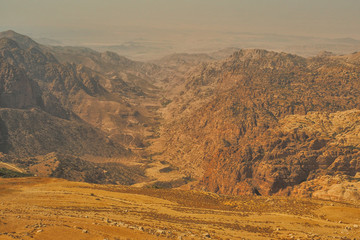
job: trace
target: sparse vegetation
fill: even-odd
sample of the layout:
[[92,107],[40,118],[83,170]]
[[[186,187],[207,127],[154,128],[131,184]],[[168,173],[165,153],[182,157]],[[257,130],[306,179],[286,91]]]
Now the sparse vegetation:
[[[169,189],[145,188],[137,188],[121,186],[78,183],[57,179],[26,178],[28,179],[0,179],[0,195],[1,201],[0,208],[3,218],[0,225],[0,235],[21,238],[25,240],[34,238],[43,239],[67,238],[82,239],[86,235],[86,239],[114,239],[119,236],[126,237],[130,239],[210,239],[241,239],[245,237],[249,239],[335,239],[346,236],[350,239],[356,238],[360,233],[360,228],[357,220],[360,216],[360,210],[358,205],[349,203],[282,197],[230,196],[198,191],[188,191]],[[37,201],[42,198],[41,204]]]
[[162,106],[165,107],[172,102],[172,100],[164,98],[162,98],[161,101],[160,100]]
[[18,172],[5,168],[0,168],[0,177],[3,178],[10,178],[27,177],[32,176],[32,174]]

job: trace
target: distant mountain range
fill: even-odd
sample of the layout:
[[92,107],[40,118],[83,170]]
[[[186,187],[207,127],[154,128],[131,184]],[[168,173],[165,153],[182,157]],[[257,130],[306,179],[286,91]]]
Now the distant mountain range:
[[147,39],[137,39],[119,44],[114,43],[108,44],[86,42],[88,43],[79,43],[79,45],[90,47],[100,51],[113,51],[121,55],[124,55],[136,60],[146,61],[160,58],[165,55],[184,52],[188,53],[197,54],[207,52],[212,52],[216,50],[230,48],[246,49],[250,48],[255,49],[266,49],[279,52],[285,52],[299,55],[305,57],[311,57],[315,56],[322,51],[329,51],[338,54],[348,54],[357,51],[360,47],[360,40],[349,38],[324,38],[318,37],[298,36],[270,34],[260,34],[236,32],[219,32],[203,36],[199,33],[185,33],[173,36],[170,34],[164,33],[158,37],[154,37]]

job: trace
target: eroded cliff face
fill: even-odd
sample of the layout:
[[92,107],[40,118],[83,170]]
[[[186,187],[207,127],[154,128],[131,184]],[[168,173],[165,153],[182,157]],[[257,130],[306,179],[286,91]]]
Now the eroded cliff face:
[[0,103],[1,107],[6,108],[27,108],[41,104],[42,104],[41,100],[39,97],[39,89],[36,83],[27,77],[27,75],[22,70],[11,65],[1,60],[0,61],[0,93],[1,91],[0,99]]
[[84,97],[103,96],[107,93],[97,81],[96,74],[75,65],[65,64],[60,64],[50,53],[43,50],[34,43],[27,47],[21,48],[19,44],[10,38],[1,38],[0,43],[0,90],[1,118],[8,135],[7,140],[10,147],[8,153],[12,153],[17,156],[32,156],[57,151],[81,155],[86,154],[111,155],[112,153],[116,155],[120,153],[127,154],[125,149],[120,145],[115,146],[106,135],[89,124],[80,120],[74,105],[79,105]]
[[[211,159],[207,167],[202,183],[211,190],[227,193],[244,194],[254,193],[263,195],[280,194],[291,194],[294,186],[306,181],[325,175],[333,176],[339,174],[353,176],[360,171],[359,138],[359,110],[349,110],[331,114],[327,113],[311,112],[305,115],[290,115],[281,119],[276,127],[268,129],[264,133],[257,135],[253,141],[249,140],[241,151],[226,151],[218,154],[219,159]],[[218,168],[227,173],[219,175]]]
[[[1,142],[0,147],[2,161],[17,163],[26,170],[36,175],[34,166],[40,164],[32,157],[43,156],[52,153],[65,155],[67,159],[76,159],[87,167],[81,168],[82,174],[77,174],[76,168],[68,168],[66,172],[58,171],[56,176],[70,179],[70,176],[79,176],[79,180],[88,181],[84,176],[90,176],[92,172],[98,172],[107,171],[105,165],[98,165],[85,161],[89,158],[96,157],[126,159],[130,158],[134,155],[128,147],[129,140],[121,141],[114,136],[128,124],[128,118],[135,114],[138,118],[147,120],[136,107],[132,108],[131,104],[125,100],[124,94],[119,96],[108,91],[101,83],[107,77],[103,74],[96,72],[82,65],[77,65],[73,63],[59,62],[47,48],[22,35],[11,32],[4,38],[0,38],[0,130]],[[102,183],[109,182],[116,183],[116,178],[127,184],[145,179],[140,177],[135,181],[130,177],[128,182],[125,177],[117,177],[112,180],[109,174],[102,174],[106,176],[96,181]],[[131,171],[135,175],[143,170],[135,168],[130,168],[115,162],[113,168],[120,171],[129,172],[127,176],[131,176]],[[49,167],[49,171],[43,172],[43,176],[52,176],[56,170]],[[25,164],[21,164],[24,159],[28,159]],[[114,125],[119,128],[113,132]],[[47,160],[41,160],[41,165]],[[87,177],[93,181],[97,180]]]
[[[345,174],[353,177],[359,169],[358,136],[356,132],[359,114],[357,110],[345,111],[359,108],[359,97],[360,69],[358,63],[338,57],[319,57],[307,59],[292,55],[261,50],[241,50],[225,60],[200,66],[188,75],[183,94],[177,98],[168,106],[166,114],[167,120],[162,129],[160,139],[165,147],[162,157],[172,162],[193,177],[201,179],[197,187],[216,192],[228,194],[291,194],[293,187],[301,183],[323,175]],[[355,130],[350,133],[349,128]],[[351,57],[345,59],[355,59]]]

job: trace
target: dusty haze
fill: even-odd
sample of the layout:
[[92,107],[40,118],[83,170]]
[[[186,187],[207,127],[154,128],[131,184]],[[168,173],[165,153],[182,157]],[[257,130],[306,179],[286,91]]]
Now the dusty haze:
[[334,0],[301,1],[273,0],[225,0],[221,1],[213,0],[186,0],[182,1],[164,0],[139,0],[135,1],[125,0],[117,1],[113,0],[103,1],[89,0],[65,1],[32,0],[34,1],[16,0],[12,1],[0,0],[0,31],[11,29],[29,35],[42,43],[56,45],[79,45],[91,47],[100,50],[111,50],[130,57],[144,60],[158,57],[175,52],[204,52],[228,47],[245,48],[262,48],[292,52],[304,55],[313,55],[320,51],[326,50],[338,53],[348,53],[359,49],[360,43],[355,39],[360,39],[360,2],[355,0],[338,1]]

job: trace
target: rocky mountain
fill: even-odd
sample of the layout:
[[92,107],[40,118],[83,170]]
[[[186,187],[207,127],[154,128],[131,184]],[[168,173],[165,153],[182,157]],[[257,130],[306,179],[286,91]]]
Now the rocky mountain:
[[[153,121],[149,118],[147,110],[138,104],[134,96],[148,98],[141,88],[136,88],[124,82],[122,90],[119,86],[117,91],[113,91],[105,84],[110,78],[103,72],[96,71],[82,64],[59,61],[50,48],[36,43],[29,38],[11,31],[1,33],[0,44],[0,85],[1,151],[6,155],[1,158],[9,162],[16,162],[20,158],[33,157],[50,153],[67,154],[71,156],[88,156],[127,159],[135,157],[134,152],[128,147],[142,146],[143,143],[140,136],[136,135],[139,131],[145,132],[143,124]],[[114,169],[125,169],[119,162]],[[72,170],[68,168],[67,175],[71,175]],[[92,172],[86,167],[83,172]],[[129,183],[133,181],[127,181],[121,181]],[[57,173],[58,177],[63,175]]]
[[[140,62],[131,60],[111,52],[101,53],[87,48],[75,47],[58,47],[41,45],[22,35],[9,31],[0,34],[0,122],[2,159],[15,164],[34,174],[101,183],[139,184],[143,186],[177,186],[184,184],[183,188],[196,188],[223,194],[248,195],[280,195],[311,196],[329,199],[336,195],[340,199],[356,199],[358,195],[350,193],[340,194],[339,189],[352,185],[357,192],[356,175],[360,170],[360,124],[360,70],[359,53],[339,56],[325,52],[309,59],[291,54],[255,49],[242,50],[232,49],[206,54],[174,54],[152,62]],[[222,57],[230,51],[236,51],[227,57]]]
[[352,177],[359,171],[358,126],[359,92],[360,66],[355,62],[348,59],[356,59],[356,54],[345,57],[319,57],[307,59],[293,55],[262,50],[240,50],[227,59],[202,65],[187,74],[183,95],[175,97],[166,110],[166,121],[161,130],[161,136],[154,144],[154,150],[163,149],[159,158],[166,159],[200,181],[194,186],[215,192],[229,194],[256,194],[260,195],[283,194],[291,194],[294,186],[324,175],[344,174]]
[[[34,133],[43,133],[48,130],[50,125],[55,126],[54,130],[64,132],[76,123],[78,123],[86,130],[86,124],[81,122],[79,118],[73,110],[71,100],[75,101],[75,96],[87,96],[104,95],[107,93],[96,80],[96,76],[74,65],[61,65],[49,52],[44,52],[38,47],[31,47],[27,49],[23,49],[13,40],[6,38],[2,38],[0,42],[1,70],[1,100],[1,107],[7,108],[1,111],[9,113],[4,115],[7,131],[21,131],[22,125],[26,129],[46,128],[42,132],[34,131]],[[12,127],[11,117],[17,119],[16,126]],[[33,154],[37,154],[36,147],[32,146]],[[21,145],[25,147],[30,144],[23,142]],[[70,136],[79,138],[79,133]],[[22,124],[21,119],[29,119]],[[93,137],[98,136],[93,129]],[[85,149],[90,145],[84,144]],[[14,152],[20,149],[14,148]],[[64,129],[59,128],[62,124]],[[45,128],[43,124],[49,125]],[[12,116],[12,114],[17,115],[18,117]],[[41,122],[43,123],[38,125],[35,124]],[[19,117],[24,113],[24,117]],[[69,142],[64,142],[64,144],[69,144]],[[94,148],[89,148],[87,152]],[[58,145],[54,144],[53,148]],[[45,147],[43,150],[48,151]],[[33,117],[33,121],[29,120]]]

